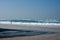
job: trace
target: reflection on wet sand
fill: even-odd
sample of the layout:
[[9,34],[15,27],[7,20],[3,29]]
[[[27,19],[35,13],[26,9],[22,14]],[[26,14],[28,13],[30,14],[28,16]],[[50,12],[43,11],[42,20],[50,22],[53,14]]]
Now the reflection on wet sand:
[[0,29],[0,38],[12,37],[16,37],[20,36],[18,37],[25,36],[32,36],[37,35],[50,34],[55,34],[57,32],[51,32],[43,31],[31,30],[20,30],[8,29]]

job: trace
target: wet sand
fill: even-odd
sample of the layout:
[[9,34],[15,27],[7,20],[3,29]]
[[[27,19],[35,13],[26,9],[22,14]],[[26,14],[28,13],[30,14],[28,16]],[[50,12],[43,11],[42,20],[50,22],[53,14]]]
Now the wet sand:
[[0,40],[60,40],[60,34],[51,34],[49,35],[44,35],[34,36],[30,36],[22,37],[18,37],[6,38],[0,38]]
[[[31,30],[35,30],[46,31],[59,32],[56,34],[48,34],[42,35],[30,36],[18,37],[5,38],[0,38],[0,40],[60,40],[60,28],[52,28],[46,27],[34,26],[30,26],[32,27],[28,26],[16,25],[4,24],[0,24],[0,28],[6,28],[10,29],[8,28],[13,29],[13,26],[15,30],[16,28],[19,29],[24,29],[29,30],[27,29]],[[17,28],[18,27],[20,28]]]
[[52,26],[46,25],[48,26],[44,25],[21,25],[9,24],[0,24],[0,28],[11,29],[13,29],[22,30],[20,29],[25,30],[36,30],[45,31],[56,32],[60,32],[60,26],[56,26],[50,25]]

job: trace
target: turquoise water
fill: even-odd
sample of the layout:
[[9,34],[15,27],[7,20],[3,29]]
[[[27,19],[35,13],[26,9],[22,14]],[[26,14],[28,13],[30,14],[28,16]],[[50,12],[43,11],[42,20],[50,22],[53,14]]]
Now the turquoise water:
[[3,22],[5,21],[12,22],[23,22],[34,23],[60,23],[60,19],[45,19],[43,20],[0,20],[0,21],[4,21]]

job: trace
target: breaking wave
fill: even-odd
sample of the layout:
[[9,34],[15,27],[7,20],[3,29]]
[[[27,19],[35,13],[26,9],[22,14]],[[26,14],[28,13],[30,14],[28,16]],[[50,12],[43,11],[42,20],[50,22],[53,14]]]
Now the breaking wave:
[[0,20],[0,23],[3,24],[20,24],[18,25],[22,24],[29,25],[27,24],[32,25],[60,25],[60,20],[56,19],[49,19],[47,20]]

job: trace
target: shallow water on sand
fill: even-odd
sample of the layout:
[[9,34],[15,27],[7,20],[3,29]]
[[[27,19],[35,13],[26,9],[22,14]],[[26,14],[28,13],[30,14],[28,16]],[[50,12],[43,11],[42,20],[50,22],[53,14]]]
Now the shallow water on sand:
[[33,36],[38,35],[51,34],[55,34],[57,32],[51,32],[43,31],[31,30],[19,30],[7,29],[1,29],[0,27],[0,38],[12,37],[16,37],[19,36],[19,37],[24,36]]

